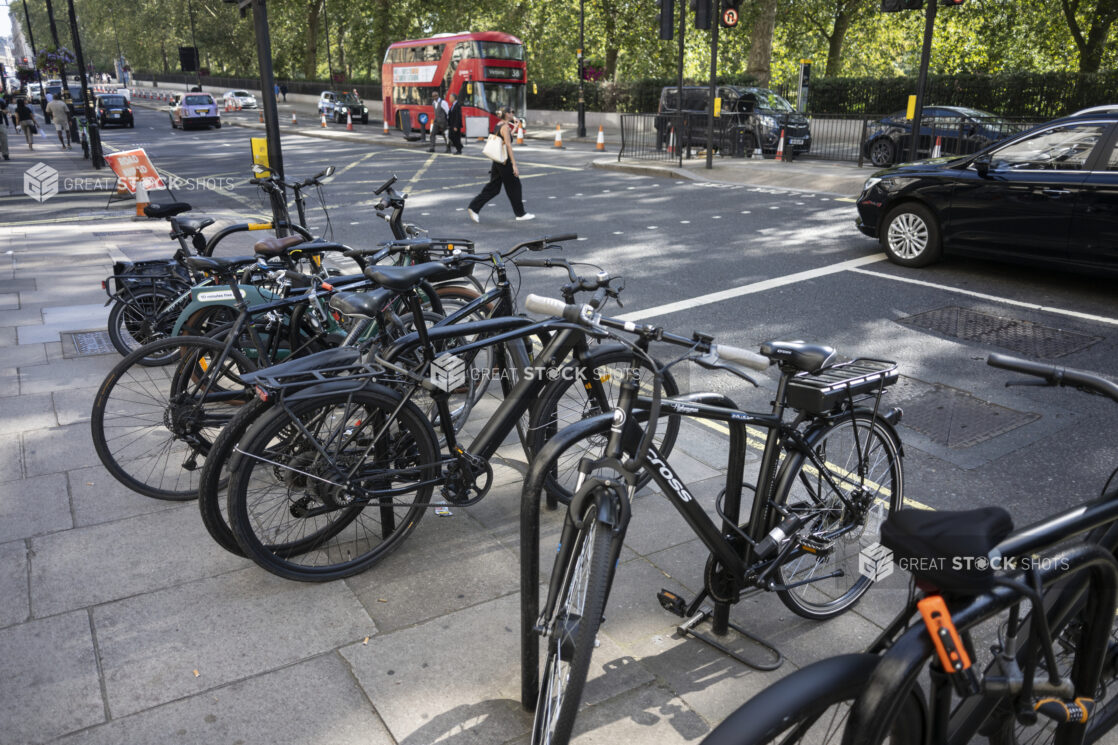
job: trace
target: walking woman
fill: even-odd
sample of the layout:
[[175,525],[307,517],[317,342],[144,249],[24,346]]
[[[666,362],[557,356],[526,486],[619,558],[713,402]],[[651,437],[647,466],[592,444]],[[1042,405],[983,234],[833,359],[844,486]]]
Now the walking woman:
[[20,98],[15,109],[16,120],[21,128],[28,144],[29,150],[33,150],[33,136],[36,125],[33,111],[26,103],[26,99]]
[[513,152],[511,134],[516,119],[515,112],[510,109],[500,109],[498,115],[500,120],[494,131],[504,142],[506,158],[504,163],[492,163],[489,181],[482,190],[469,204],[468,214],[475,223],[479,221],[479,212],[485,204],[499,193],[503,184],[507,196],[518,221],[531,220],[535,218],[534,214],[526,212],[522,200],[522,191],[518,166]]

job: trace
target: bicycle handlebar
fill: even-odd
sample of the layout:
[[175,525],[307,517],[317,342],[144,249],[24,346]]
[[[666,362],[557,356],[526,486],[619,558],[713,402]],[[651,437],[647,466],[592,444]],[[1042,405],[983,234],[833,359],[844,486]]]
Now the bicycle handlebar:
[[1040,378],[1045,382],[1035,385],[1070,386],[1101,395],[1118,402],[1118,384],[1094,374],[1082,371],[1025,360],[992,352],[987,359],[987,365]]
[[377,196],[378,196],[391,187],[395,183],[397,182],[398,178],[395,174],[392,177],[372,193]]

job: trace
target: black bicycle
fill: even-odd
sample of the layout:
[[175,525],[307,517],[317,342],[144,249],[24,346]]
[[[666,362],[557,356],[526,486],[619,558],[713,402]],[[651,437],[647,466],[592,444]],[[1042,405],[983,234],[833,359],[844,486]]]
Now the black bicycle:
[[[1118,587],[1118,490],[1112,489],[1113,473],[1098,498],[1016,531],[1007,512],[997,507],[959,512],[908,512],[890,518],[881,542],[910,567],[921,589],[910,593],[908,603],[865,652],[826,659],[791,674],[741,706],[704,740],[704,745],[743,745],[755,743],[875,743],[887,740],[901,745],[960,744],[984,737],[997,744],[1099,742],[1118,722],[1118,699],[1112,690],[1118,678],[1118,640],[1115,629],[1115,592]],[[1118,385],[1094,374],[993,354],[987,364],[1039,378],[1015,384],[1068,386],[1118,401]],[[992,623],[997,633],[982,649]]]
[[[894,428],[901,411],[879,409],[883,391],[898,378],[894,363],[863,359],[840,364],[833,348],[796,342],[767,342],[758,353],[714,343],[708,335],[676,336],[659,327],[606,318],[592,308],[529,295],[527,309],[558,317],[587,331],[623,340],[629,333],[630,365],[613,412],[588,418],[557,433],[531,463],[522,501],[521,554],[523,704],[534,709],[533,743],[566,743],[570,737],[598,630],[629,520],[638,473],[645,469],[711,553],[706,565],[704,591],[691,603],[665,590],[657,596],[665,609],[689,619],[681,629],[727,652],[720,644],[694,631],[697,624],[709,617],[720,634],[729,626],[768,649],[772,658],[763,662],[739,659],[760,669],[773,669],[782,661],[778,651],[727,620],[730,606],[756,591],[774,591],[793,612],[812,619],[827,619],[850,609],[872,584],[856,570],[860,548],[876,541],[884,517],[904,504],[900,444]],[[661,413],[725,422],[731,431],[725,487],[715,503],[722,525],[716,525],[652,440]],[[725,370],[755,384],[740,365],[762,370],[776,362],[781,374],[771,413],[742,412],[722,394],[698,394],[661,400],[659,380],[665,368],[653,365],[647,351],[653,341],[687,348],[675,364],[688,360],[711,369]],[[538,593],[538,503],[545,476],[565,448],[592,435],[608,438],[602,459],[580,461],[576,493],[569,504],[545,602],[540,611]],[[767,430],[751,513],[743,526],[739,518],[749,426]],[[654,369],[652,398],[640,398],[641,371],[650,366]],[[545,640],[547,657],[539,690],[538,639]],[[713,611],[701,607],[707,598],[715,602]],[[643,433],[636,423],[647,420]]]

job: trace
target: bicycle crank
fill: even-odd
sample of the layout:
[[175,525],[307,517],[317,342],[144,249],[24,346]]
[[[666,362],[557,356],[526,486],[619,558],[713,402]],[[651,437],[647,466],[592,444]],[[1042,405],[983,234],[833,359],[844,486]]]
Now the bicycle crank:
[[488,461],[459,449],[454,462],[448,465],[441,491],[443,498],[449,503],[461,506],[468,506],[474,504],[486,495],[493,482],[493,471]]

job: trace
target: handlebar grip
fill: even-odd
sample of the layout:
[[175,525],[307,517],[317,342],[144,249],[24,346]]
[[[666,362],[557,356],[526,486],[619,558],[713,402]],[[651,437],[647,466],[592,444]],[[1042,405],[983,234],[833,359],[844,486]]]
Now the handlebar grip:
[[544,243],[556,243],[570,241],[578,239],[578,235],[574,233],[562,234],[554,236],[546,236],[542,239]]
[[718,344],[712,346],[712,351],[721,359],[743,365],[759,371],[764,371],[770,366],[771,360],[763,355],[744,349],[728,345]]
[[397,181],[397,177],[398,176],[394,175],[380,187],[374,191],[374,195],[379,195],[392,186]]
[[525,309],[531,312],[561,318],[570,321],[579,321],[582,306],[576,305],[569,305],[558,299],[529,294],[524,303]]
[[555,266],[557,266],[552,259],[517,258],[513,260],[517,266],[541,268],[549,268]]
[[1094,374],[1016,358],[992,352],[987,359],[987,365],[1038,377],[1053,385],[1069,385],[1094,392],[1118,401],[1118,384]]

